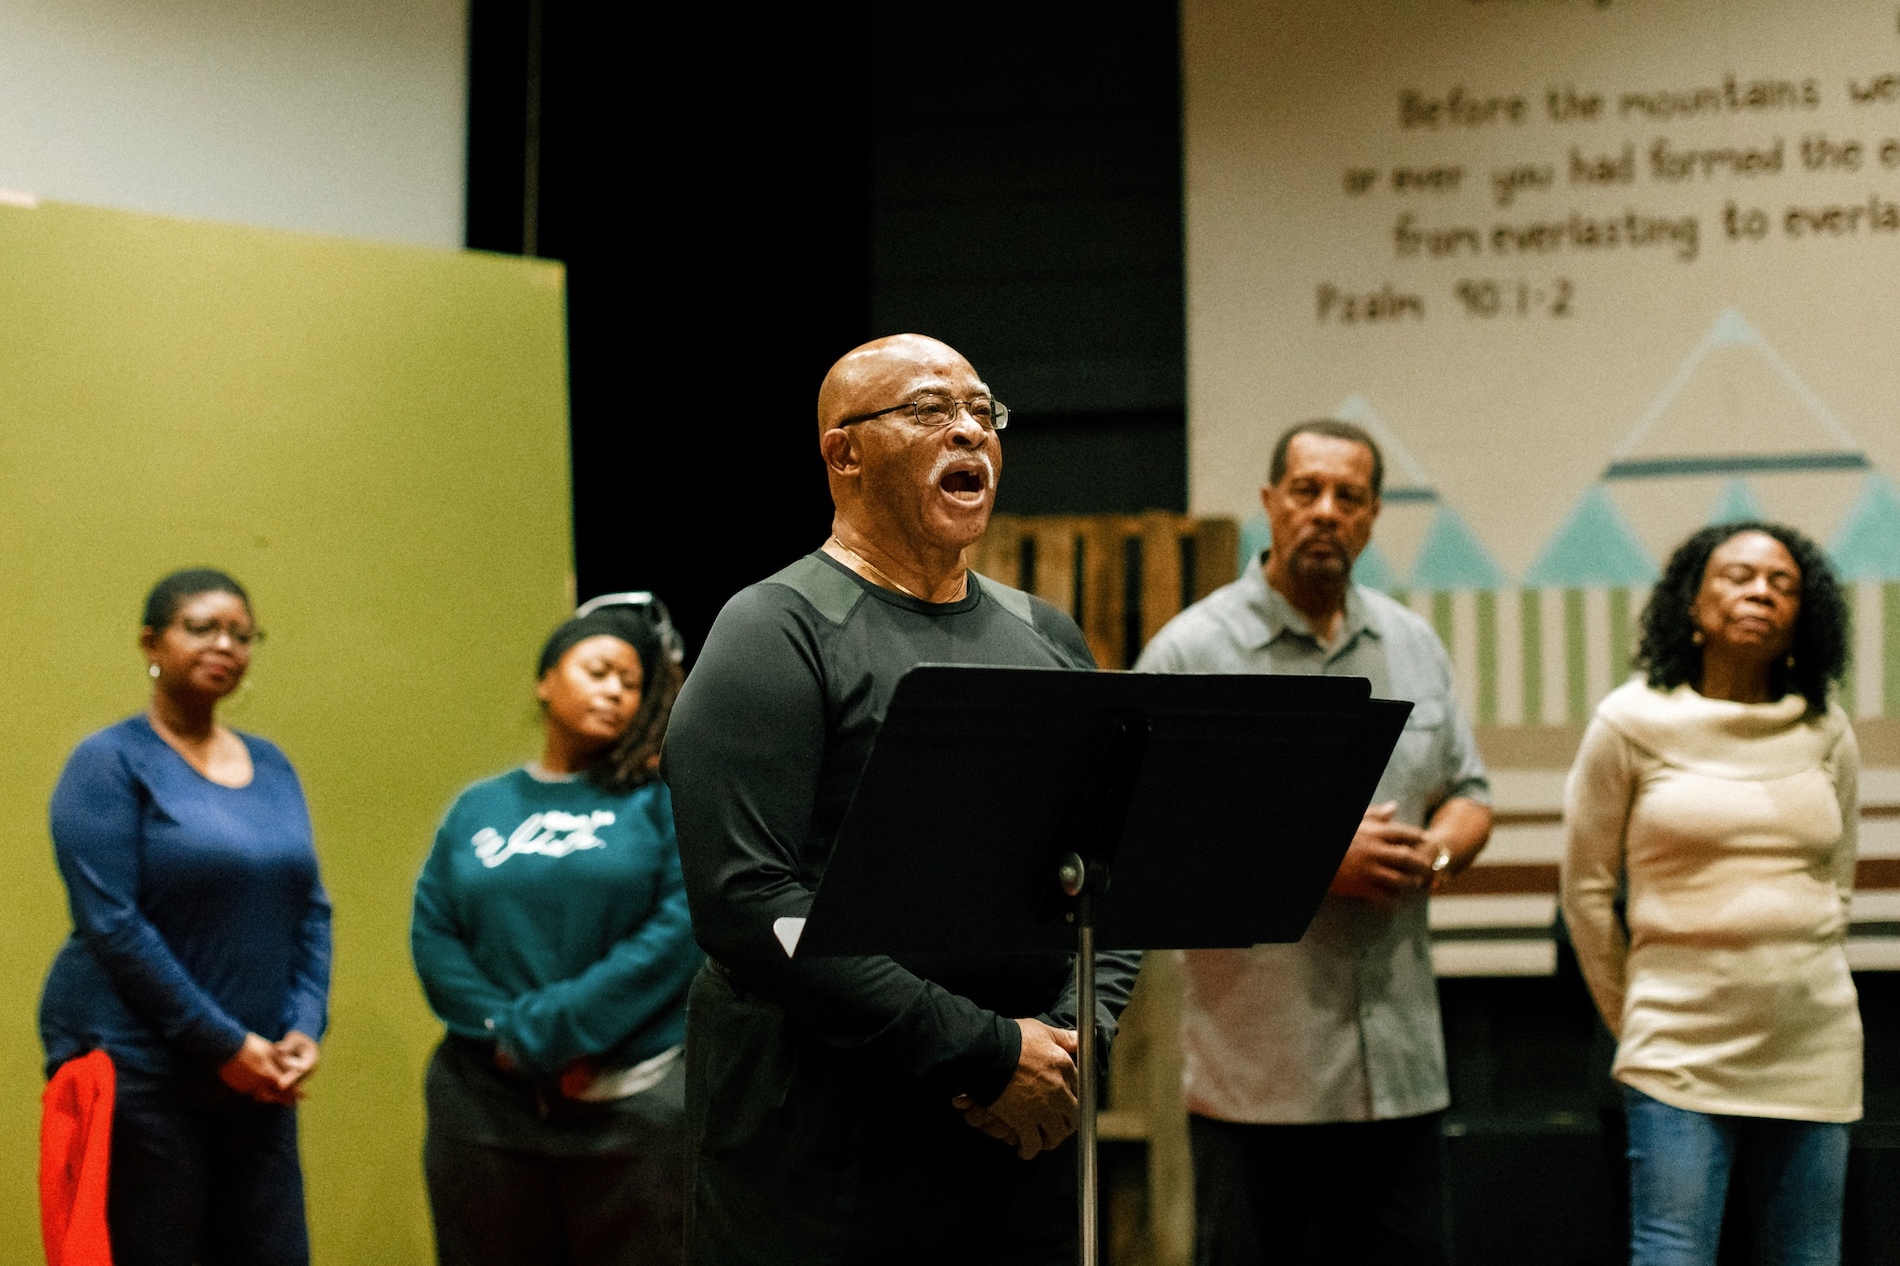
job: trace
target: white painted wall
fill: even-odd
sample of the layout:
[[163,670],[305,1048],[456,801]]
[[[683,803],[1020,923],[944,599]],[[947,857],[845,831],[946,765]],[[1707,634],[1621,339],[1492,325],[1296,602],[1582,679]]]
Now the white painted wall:
[[467,0],[0,0],[0,187],[55,200],[368,239],[456,248],[462,244],[465,157]]

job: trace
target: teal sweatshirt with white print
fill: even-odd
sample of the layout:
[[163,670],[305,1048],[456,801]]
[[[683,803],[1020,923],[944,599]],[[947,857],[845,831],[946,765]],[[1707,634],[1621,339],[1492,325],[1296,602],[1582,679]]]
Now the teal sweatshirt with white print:
[[446,814],[417,884],[411,932],[412,953],[429,1003],[453,1034],[495,1041],[529,1073],[553,1073],[577,1057],[593,1057],[605,1069],[630,1067],[684,1041],[686,987],[704,957],[693,941],[667,787],[656,780],[623,795],[605,792],[586,780],[542,781],[519,769],[469,786]]

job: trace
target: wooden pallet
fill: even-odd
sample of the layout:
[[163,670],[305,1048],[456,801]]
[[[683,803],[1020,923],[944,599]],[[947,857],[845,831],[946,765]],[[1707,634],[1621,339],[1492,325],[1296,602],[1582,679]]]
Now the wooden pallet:
[[1085,634],[1100,666],[1107,668],[1128,668],[1144,644],[1182,608],[1236,578],[1239,527],[1232,519],[1197,519],[1165,511],[1126,516],[994,516],[986,533],[971,550],[976,571],[1030,592],[1071,614]]

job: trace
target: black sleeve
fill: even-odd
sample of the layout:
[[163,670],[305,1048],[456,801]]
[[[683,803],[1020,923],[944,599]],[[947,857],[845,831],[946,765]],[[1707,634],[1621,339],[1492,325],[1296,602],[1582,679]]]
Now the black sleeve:
[[[1120,1016],[1128,1003],[1138,975],[1142,952],[1131,951],[1099,951],[1096,955],[1096,1014],[1097,1027],[1104,1044],[1112,1044],[1117,1031]],[[1050,1011],[1037,1018],[1055,1027],[1076,1029],[1077,984],[1073,972],[1062,993]]]
[[826,735],[822,664],[802,600],[786,587],[767,584],[745,590],[722,610],[673,712],[665,745],[664,775],[671,789],[685,881],[695,934],[704,949],[762,997],[784,1009],[806,1032],[835,1049],[855,1051],[886,1073],[941,1097],[965,1093],[987,1104],[1003,1092],[1020,1058],[1020,1030],[1014,1022],[914,975],[887,957],[793,959],[774,933],[775,922],[807,917],[814,893],[801,880],[799,858],[810,835]]

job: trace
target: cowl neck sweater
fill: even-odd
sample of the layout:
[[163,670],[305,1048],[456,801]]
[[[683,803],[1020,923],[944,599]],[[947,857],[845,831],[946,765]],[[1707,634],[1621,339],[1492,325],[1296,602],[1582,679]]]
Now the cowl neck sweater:
[[1665,692],[1633,682],[1606,697],[1597,715],[1635,746],[1675,768],[1713,778],[1760,781],[1790,777],[1815,768],[1839,739],[1845,720],[1836,710],[1810,719],[1806,698],[1794,693],[1774,702],[1751,704],[1704,697],[1686,684]]
[[1606,1022],[1620,1040],[1613,1074],[1626,1085],[1676,1107],[1711,1113],[1820,1121],[1853,1121],[1861,1114],[1862,1038],[1855,991],[1843,948],[1855,863],[1858,757],[1853,730],[1837,705],[1813,715],[1800,695],[1755,705],[1706,698],[1686,686],[1663,692],[1633,680],[1603,700],[1582,744],[1566,788],[1562,905],[1581,968]]

